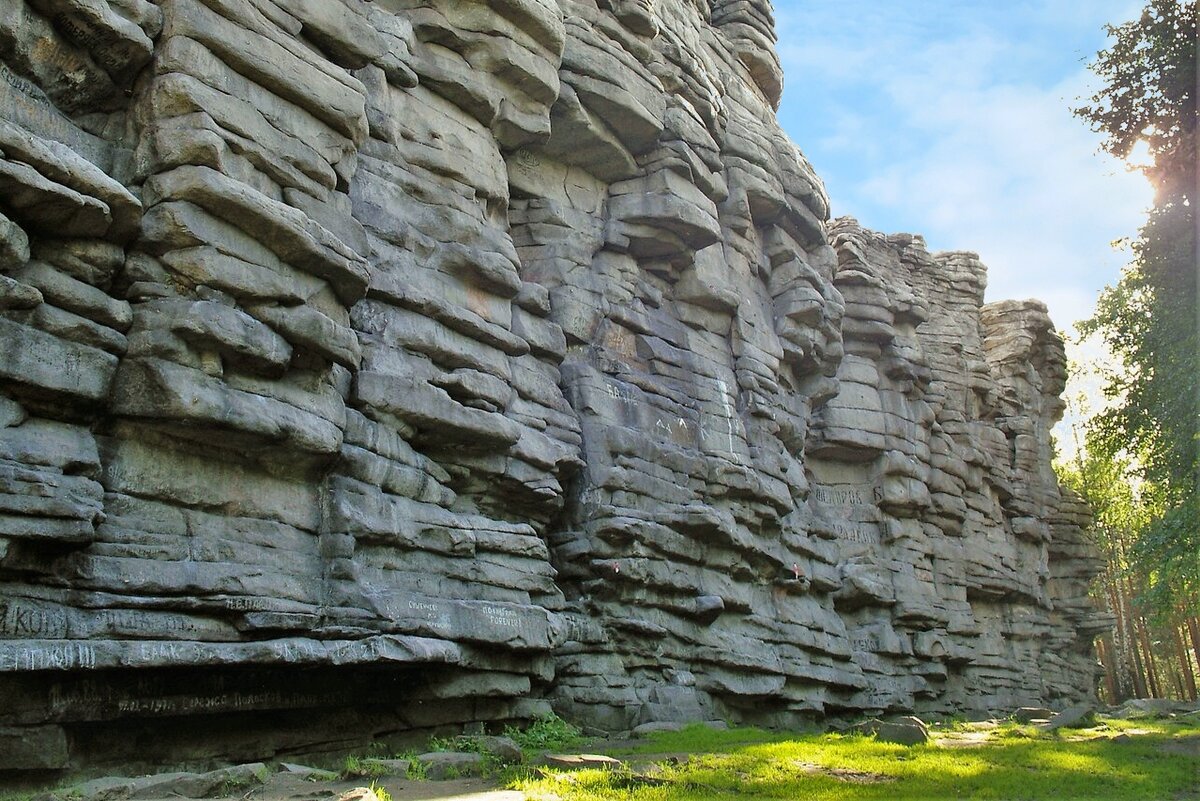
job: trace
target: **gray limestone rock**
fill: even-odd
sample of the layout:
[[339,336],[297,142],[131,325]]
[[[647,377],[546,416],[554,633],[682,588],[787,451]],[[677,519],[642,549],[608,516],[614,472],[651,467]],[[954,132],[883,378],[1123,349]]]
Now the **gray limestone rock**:
[[108,777],[96,779],[49,794],[50,801],[62,799],[80,799],[84,801],[123,801],[127,799],[150,799],[171,797],[194,798],[206,798],[231,788],[252,788],[264,782],[271,773],[264,763],[252,763],[233,766],[203,773],[178,772],[157,774],[135,778]]
[[855,725],[850,731],[872,736],[878,741],[908,745],[916,745],[923,744],[928,741],[928,730],[922,722],[915,718],[908,717],[889,721],[871,720]]
[[1041,728],[1052,731],[1062,728],[1078,728],[1088,720],[1095,713],[1095,707],[1090,702],[1071,706],[1052,716]]
[[1055,711],[1042,707],[1022,707],[1013,712],[1012,717],[1017,723],[1026,724],[1039,720],[1048,720],[1055,716]]
[[371,758],[367,758],[361,761],[365,769],[363,774],[374,776],[383,775],[404,777],[409,773],[412,764],[411,760],[403,759]]
[[[1100,563],[1084,535],[1089,509],[1052,478],[1049,430],[1061,414],[1066,358],[1043,305],[1034,301],[982,304],[986,270],[973,253],[929,253],[919,236],[875,234],[850,219],[831,220],[822,182],[773,117],[783,83],[769,1],[531,0],[496,5],[439,0],[120,0],[12,0],[0,35],[0,699],[0,770],[103,770],[108,766],[346,752],[382,739],[529,720],[555,711],[593,729],[642,730],[708,720],[790,727],[837,715],[953,714],[1088,702],[1094,682],[1093,636],[1107,624],[1087,595]],[[206,777],[134,787],[112,782],[98,793],[200,792]],[[502,739],[486,740],[505,759],[519,756]]]
[[483,755],[473,752],[454,752],[431,752],[418,755],[415,760],[423,767],[426,778],[437,781],[479,775],[483,764]]
[[296,763],[282,762],[279,766],[279,772],[298,776],[306,780],[317,781],[329,781],[338,779],[338,774],[335,772]]
[[1174,714],[1194,714],[1196,708],[1194,704],[1166,699],[1131,699],[1123,703],[1120,708],[1120,716],[1130,719],[1160,717],[1164,717]]
[[620,760],[606,755],[588,754],[546,754],[536,760],[536,764],[543,765],[558,769],[619,769],[623,764]]
[[59,726],[48,725],[44,726],[0,727],[0,770],[55,770],[65,768],[69,763],[68,745],[65,731]]

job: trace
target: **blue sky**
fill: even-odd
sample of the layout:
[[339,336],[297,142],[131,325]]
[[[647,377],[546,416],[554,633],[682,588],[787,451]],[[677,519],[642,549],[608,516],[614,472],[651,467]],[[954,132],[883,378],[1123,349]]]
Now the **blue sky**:
[[1035,297],[1045,300],[1060,331],[1090,314],[1101,287],[1114,282],[1129,253],[1114,251],[1111,241],[1135,234],[1152,194],[1143,178],[1097,150],[1100,139],[1068,110],[1097,85],[1085,66],[1105,43],[1104,24],[1125,22],[1140,13],[1141,0],[774,0],[785,87],[779,119],[825,181],[835,216],[850,214],[877,231],[923,233],[931,250],[976,250],[989,267],[988,300]]

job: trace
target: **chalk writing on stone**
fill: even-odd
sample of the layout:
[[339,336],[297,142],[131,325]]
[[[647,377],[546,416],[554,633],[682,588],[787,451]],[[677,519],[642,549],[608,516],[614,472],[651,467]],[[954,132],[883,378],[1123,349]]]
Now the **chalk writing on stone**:
[[109,627],[122,631],[129,631],[159,633],[194,632],[199,629],[195,621],[179,615],[157,615],[147,616],[142,613],[130,610],[106,610],[101,614],[101,618]]
[[285,642],[279,643],[279,653],[282,661],[292,663],[300,663],[317,661],[326,656],[325,652],[311,643],[301,642]]
[[521,620],[515,610],[506,608],[490,606],[483,606],[482,611],[489,621],[495,626],[502,628],[510,628],[517,629],[521,628]]
[[232,711],[259,708],[292,708],[312,705],[314,699],[310,696],[279,690],[267,690],[258,692],[237,692],[208,696],[191,696],[152,698],[129,697],[121,699],[116,704],[118,711],[124,714],[191,714],[215,711]]
[[15,638],[33,638],[58,639],[66,636],[67,624],[65,615],[57,611],[17,601],[0,601],[0,636]]
[[851,646],[852,650],[862,652],[871,652],[879,650],[879,640],[873,635],[856,635],[851,638]]
[[87,670],[96,668],[96,650],[90,645],[79,643],[67,643],[61,645],[27,646],[0,649],[0,672],[13,672],[59,670]]
[[606,384],[606,393],[611,397],[619,400],[624,403],[631,403],[635,401],[635,397],[629,389],[612,384]]
[[441,610],[437,604],[429,602],[423,601],[410,600],[407,606],[410,611],[432,618],[439,614]]
[[149,678],[127,686],[120,686],[94,681],[52,686],[48,694],[48,708],[52,718],[66,714],[96,718],[130,715],[164,715],[197,714],[238,710],[303,708],[334,704],[351,697],[350,688],[332,687],[317,693],[284,687],[271,687],[263,689],[222,689],[221,682],[207,683],[195,692],[181,691]]
[[837,539],[848,542],[867,544],[878,544],[880,540],[880,535],[874,528],[863,524],[856,524],[851,522],[835,521],[832,525],[833,531]]
[[678,441],[693,438],[699,430],[699,425],[682,417],[670,418],[656,417],[652,426],[654,430],[664,436]]
[[815,486],[812,489],[812,496],[821,503],[832,505],[875,505],[882,499],[882,492],[879,488],[844,486],[835,487]]
[[49,100],[36,84],[16,74],[4,63],[0,61],[0,78],[9,86],[38,103],[45,105],[50,105]]
[[153,642],[155,643],[139,643],[134,650],[134,660],[143,663],[170,663],[184,661],[189,650],[184,646],[173,643]]
[[224,600],[224,606],[231,611],[265,611],[269,606],[263,599],[248,597],[235,597]]
[[540,156],[528,148],[521,148],[515,154],[515,159],[517,166],[526,171],[534,170],[540,167],[542,163]]
[[115,33],[108,31],[98,31],[88,26],[81,19],[78,23],[64,12],[60,12],[53,19],[54,24],[79,46],[90,51],[93,57],[107,69],[112,70],[119,69],[122,65],[118,54],[114,52],[113,47],[119,40]]
[[68,145],[82,156],[106,171],[112,166],[112,148],[107,142],[82,130],[61,113],[54,106],[37,86],[17,75],[0,62],[0,117],[8,120],[36,135],[57,141]]

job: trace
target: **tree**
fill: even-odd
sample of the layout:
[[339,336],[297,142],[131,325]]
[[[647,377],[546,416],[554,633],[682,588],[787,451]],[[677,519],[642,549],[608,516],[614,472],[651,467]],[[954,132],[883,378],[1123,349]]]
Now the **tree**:
[[1150,0],[1138,20],[1107,29],[1113,42],[1090,67],[1106,85],[1075,113],[1106,137],[1102,148],[1121,159],[1128,158],[1138,141],[1145,141],[1153,163],[1142,168],[1155,185],[1155,203],[1134,245],[1134,262],[1124,270],[1119,282],[1103,291],[1094,316],[1078,325],[1083,335],[1100,334],[1122,367],[1110,375],[1105,393],[1117,403],[1091,420],[1085,444],[1094,457],[1116,464],[1125,460],[1140,476],[1143,493],[1154,500],[1155,516],[1139,530],[1128,558],[1145,580],[1142,599],[1161,617],[1200,613],[1200,293],[1195,206],[1197,198],[1197,3],[1193,0]]
[[1133,544],[1152,516],[1152,508],[1128,480],[1129,460],[1104,458],[1077,442],[1073,460],[1055,464],[1060,481],[1087,501],[1094,515],[1091,531],[1105,559],[1105,569],[1098,578],[1096,589],[1114,616],[1115,628],[1100,641],[1101,658],[1105,668],[1109,703],[1117,703],[1131,697],[1149,696],[1146,666],[1153,662],[1153,654],[1145,648],[1139,634],[1142,615],[1129,588],[1142,583],[1129,562]]
[[1073,110],[1106,138],[1101,148],[1123,161],[1128,159],[1139,141],[1145,141],[1153,163],[1143,168],[1161,194],[1185,202],[1196,190],[1197,58],[1197,3],[1192,0],[1150,0],[1138,20],[1105,29],[1114,42],[1110,48],[1100,52],[1090,69],[1105,82],[1103,88],[1085,105]]

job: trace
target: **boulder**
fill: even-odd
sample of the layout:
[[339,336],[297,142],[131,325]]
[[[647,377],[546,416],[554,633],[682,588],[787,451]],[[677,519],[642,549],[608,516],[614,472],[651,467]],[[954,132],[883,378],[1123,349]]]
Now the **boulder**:
[[470,776],[476,776],[481,773],[484,760],[482,754],[471,752],[431,752],[418,755],[415,760],[421,766],[427,779],[438,781]]
[[1051,731],[1063,728],[1078,728],[1086,725],[1094,715],[1095,709],[1092,704],[1088,703],[1069,707],[1056,714],[1039,727],[1045,730]]
[[917,745],[926,743],[928,739],[928,731],[925,725],[918,719],[910,717],[895,720],[883,721],[875,719],[863,722],[851,727],[850,732],[873,736],[877,741],[893,743],[904,745]]
[[1012,715],[1013,720],[1022,724],[1027,724],[1037,721],[1047,721],[1055,715],[1055,711],[1042,707],[1022,707],[1014,711]]

